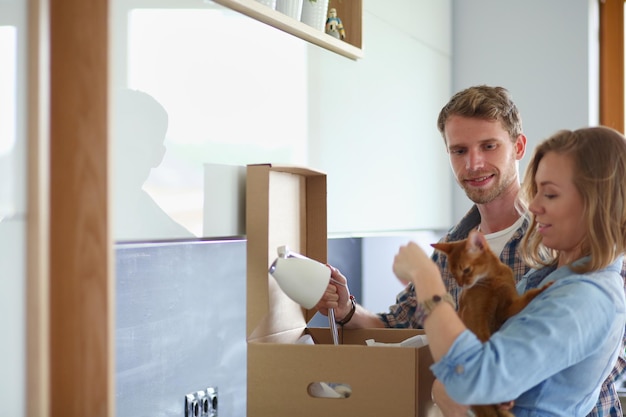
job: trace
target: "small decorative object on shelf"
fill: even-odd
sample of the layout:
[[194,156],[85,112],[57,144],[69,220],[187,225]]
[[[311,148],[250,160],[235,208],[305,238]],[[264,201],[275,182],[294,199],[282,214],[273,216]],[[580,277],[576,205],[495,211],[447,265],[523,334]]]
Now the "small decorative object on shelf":
[[330,8],[329,11],[328,17],[326,21],[325,28],[325,32],[330,35],[338,39],[345,40],[345,32],[344,27],[341,20],[338,16],[335,8]]

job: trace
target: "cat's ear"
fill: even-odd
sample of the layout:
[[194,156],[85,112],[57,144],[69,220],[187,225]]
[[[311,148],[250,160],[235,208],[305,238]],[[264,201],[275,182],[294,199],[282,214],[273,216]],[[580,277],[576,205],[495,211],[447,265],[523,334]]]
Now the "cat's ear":
[[485,238],[483,234],[477,231],[471,231],[468,237],[467,246],[469,253],[476,253],[484,251],[488,246]]
[[447,254],[451,253],[453,246],[451,243],[434,243],[430,245],[437,250],[438,250]]

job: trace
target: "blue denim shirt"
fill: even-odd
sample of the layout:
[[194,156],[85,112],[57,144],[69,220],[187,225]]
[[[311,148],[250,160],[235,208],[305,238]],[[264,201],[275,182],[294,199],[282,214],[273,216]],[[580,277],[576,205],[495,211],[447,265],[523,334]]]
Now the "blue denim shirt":
[[[521,312],[509,320],[484,345],[468,329],[456,339],[446,355],[431,368],[438,379],[443,382],[449,395],[459,403],[472,404],[498,403],[515,399],[514,413],[516,417],[535,416],[584,416],[594,408],[603,382],[611,372],[621,350],[626,320],[626,304],[621,274],[622,257],[603,270],[584,274],[576,274],[567,267],[559,268],[547,276],[542,283],[554,281],[553,285],[542,293]],[[519,291],[524,292],[526,283],[523,279],[518,286]]]

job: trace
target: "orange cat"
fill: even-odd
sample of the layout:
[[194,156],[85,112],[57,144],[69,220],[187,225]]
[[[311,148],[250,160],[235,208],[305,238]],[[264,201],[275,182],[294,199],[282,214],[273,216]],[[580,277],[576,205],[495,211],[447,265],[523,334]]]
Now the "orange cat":
[[[493,332],[498,330],[506,320],[520,311],[549,285],[536,289],[532,289],[520,296],[517,292],[513,272],[510,267],[503,263],[499,259],[490,249],[484,236],[479,232],[473,230],[465,240],[453,242],[431,244],[434,248],[447,254],[449,269],[462,290],[459,300],[459,315],[464,324],[483,342],[487,341]],[[510,412],[498,409],[498,405],[471,406],[477,417],[489,417],[493,416],[508,417],[514,416]]]

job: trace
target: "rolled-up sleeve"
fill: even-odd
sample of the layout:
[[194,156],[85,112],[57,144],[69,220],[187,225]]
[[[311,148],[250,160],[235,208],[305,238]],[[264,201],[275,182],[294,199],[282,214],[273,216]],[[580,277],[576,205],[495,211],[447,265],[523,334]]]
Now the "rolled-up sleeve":
[[[557,282],[526,307],[522,312],[505,323],[501,330],[485,343],[481,343],[473,333],[467,330],[460,334],[445,355],[431,367],[434,374],[445,386],[450,397],[459,403],[468,404],[498,403],[515,399],[521,394],[554,375],[592,356],[600,344],[604,344],[609,351],[615,350],[611,346],[621,343],[621,332],[613,331],[615,319],[624,320],[623,310],[617,313],[614,297],[608,288],[602,288],[591,281],[578,279]],[[590,370],[596,368],[595,375],[599,378],[598,365],[601,371],[608,356],[599,354],[597,361],[588,365]],[[607,337],[614,340],[604,342]],[[603,380],[597,380],[598,387]]]

